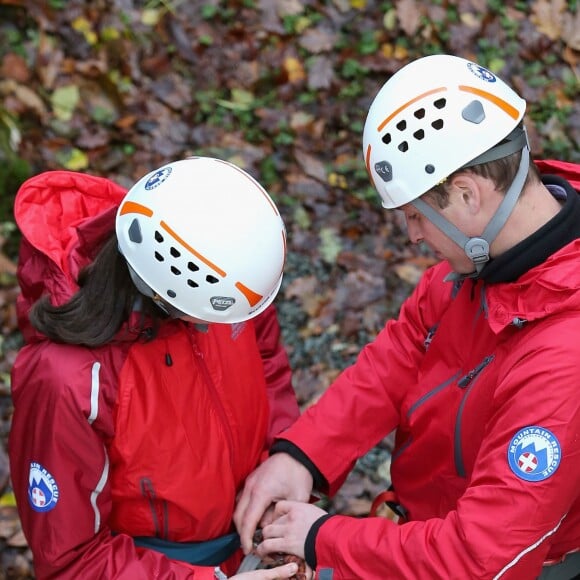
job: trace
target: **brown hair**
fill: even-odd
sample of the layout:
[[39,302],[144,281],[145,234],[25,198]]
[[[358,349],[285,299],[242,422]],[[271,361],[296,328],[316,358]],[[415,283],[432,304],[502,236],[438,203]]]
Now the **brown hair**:
[[[505,193],[512,182],[518,170],[522,151],[518,151],[502,158],[485,163],[465,168],[461,168],[449,175],[445,181],[428,191],[425,195],[429,197],[440,209],[444,209],[449,203],[449,185],[455,176],[462,173],[471,173],[491,180],[494,184],[496,189],[502,193]],[[530,154],[530,165],[524,184],[524,188],[530,183],[538,182],[540,179],[539,174]]]
[[131,279],[126,261],[119,251],[116,235],[114,233],[103,245],[93,262],[81,271],[78,279],[79,289],[69,301],[59,306],[52,305],[47,295],[42,298],[32,307],[29,317],[33,327],[55,342],[82,345],[92,347],[100,346],[112,340],[121,327],[128,319],[138,296],[142,297],[142,316],[138,330],[142,332],[146,330],[146,325],[150,326],[147,337],[152,338],[160,320],[166,316],[154,305],[151,299],[144,297],[138,292]]

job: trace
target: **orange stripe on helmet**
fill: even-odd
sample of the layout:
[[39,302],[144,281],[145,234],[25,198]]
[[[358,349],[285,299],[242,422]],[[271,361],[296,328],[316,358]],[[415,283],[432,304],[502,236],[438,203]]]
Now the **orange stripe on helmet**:
[[377,128],[377,131],[382,131],[386,124],[402,111],[416,102],[432,94],[445,91],[448,89],[445,87],[440,87],[428,91],[421,94],[417,96],[401,106],[392,113],[384,120],[381,122]]
[[515,120],[519,119],[519,113],[517,109],[502,99],[493,94],[474,87],[464,85],[460,85],[459,88],[462,91],[474,94],[479,96],[491,102],[499,107],[507,114]]
[[263,296],[253,291],[244,285],[240,282],[236,282],[235,287],[245,296],[249,303],[251,307],[255,306],[263,297]]
[[190,246],[174,231],[162,220],[160,224],[164,230],[183,246],[187,249],[200,260],[217,273],[222,277],[226,277],[227,276],[226,272],[221,269],[211,261],[195,250]]
[[148,217],[152,217],[153,211],[149,208],[138,203],[131,201],[125,201],[121,207],[120,211],[120,215],[124,215],[130,213],[135,213],[144,215]]
[[369,176],[372,186],[375,187],[375,183],[374,180],[370,166],[370,160],[371,152],[372,148],[370,144],[369,144],[367,148],[366,156],[365,157],[365,161],[367,172]]

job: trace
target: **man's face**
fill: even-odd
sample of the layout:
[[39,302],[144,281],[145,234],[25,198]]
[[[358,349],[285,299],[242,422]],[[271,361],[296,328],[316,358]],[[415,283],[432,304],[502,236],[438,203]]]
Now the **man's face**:
[[[448,237],[411,204],[407,204],[398,209],[404,212],[409,239],[414,244],[425,243],[438,259],[448,261],[453,271],[462,274],[468,274],[474,271],[474,264],[466,255],[463,249]],[[450,204],[444,209],[438,208],[433,202],[424,197],[422,198],[447,220],[467,235],[477,235],[470,231],[473,227],[473,220],[466,207],[454,196],[450,196]]]

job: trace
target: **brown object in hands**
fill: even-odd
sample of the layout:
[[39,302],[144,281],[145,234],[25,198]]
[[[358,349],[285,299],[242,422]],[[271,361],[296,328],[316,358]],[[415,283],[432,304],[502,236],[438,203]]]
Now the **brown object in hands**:
[[[297,556],[290,554],[281,552],[277,552],[268,555],[266,558],[262,559],[262,568],[269,569],[291,563],[296,563],[298,566],[298,572],[289,579],[291,580],[306,580],[306,564],[304,560]],[[263,541],[262,531],[259,528],[254,534],[253,539],[253,543],[255,547]]]

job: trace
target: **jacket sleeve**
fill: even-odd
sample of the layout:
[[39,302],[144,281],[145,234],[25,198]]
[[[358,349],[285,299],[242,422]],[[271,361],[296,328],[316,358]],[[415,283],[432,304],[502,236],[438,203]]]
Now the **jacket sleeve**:
[[12,371],[14,413],[9,444],[12,481],[24,533],[33,553],[37,578],[65,580],[87,579],[132,580],[139,578],[166,580],[209,580],[214,578],[213,568],[203,567],[196,568],[170,560],[160,553],[135,547],[131,538],[123,534],[113,535],[107,525],[112,503],[109,475],[110,466],[106,443],[113,435],[112,413],[114,394],[107,376],[107,363],[97,361],[88,349],[82,354],[82,349],[59,345],[57,354],[53,345],[25,346],[20,352]]
[[263,362],[267,387],[267,393],[270,409],[270,417],[266,444],[266,449],[270,447],[274,437],[282,432],[295,422],[300,413],[295,393],[292,384],[292,375],[289,360],[281,339],[281,332],[277,315],[274,305],[270,305],[265,311],[254,319],[254,323],[257,340]]
[[[501,400],[496,413],[484,427],[486,432],[469,485],[453,510],[444,517],[410,522],[399,525],[385,518],[356,519],[343,516],[334,516],[323,522],[312,541],[310,552],[315,554],[318,568],[334,568],[336,578],[363,578],[371,580],[386,578],[488,578],[513,580],[537,578],[549,553],[553,536],[560,531],[566,537],[558,550],[559,555],[578,550],[579,543],[578,482],[580,478],[580,408],[577,385],[579,347],[570,350],[570,344],[562,340],[559,354],[536,343],[533,354],[541,363],[523,359],[510,367],[511,374],[501,379],[498,395]],[[554,452],[559,461],[553,474],[543,480],[527,481],[517,476],[509,466],[508,453],[515,434],[525,426],[547,429],[554,435]],[[560,364],[565,350],[569,364]]]
[[327,390],[315,405],[309,407],[295,424],[281,436],[281,440],[286,440],[298,447],[316,467],[328,483],[328,488],[318,490],[333,495],[340,487],[356,461],[394,429],[398,423],[400,402],[405,389],[405,385],[415,380],[419,363],[425,352],[425,342],[437,311],[445,306],[444,300],[434,303],[432,298],[425,290],[428,280],[438,272],[430,269],[411,296],[402,307],[398,320],[389,322],[373,342],[364,347],[354,365],[346,369]]

